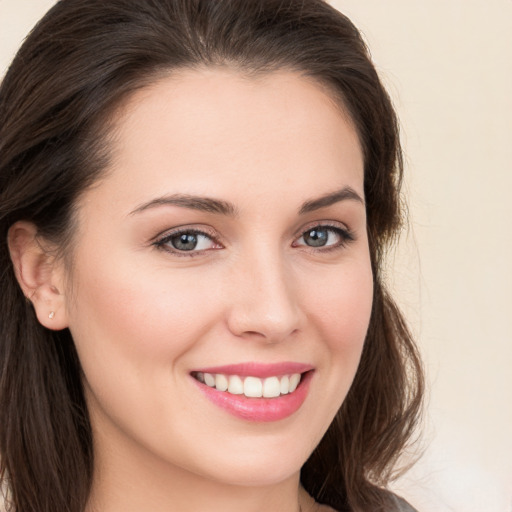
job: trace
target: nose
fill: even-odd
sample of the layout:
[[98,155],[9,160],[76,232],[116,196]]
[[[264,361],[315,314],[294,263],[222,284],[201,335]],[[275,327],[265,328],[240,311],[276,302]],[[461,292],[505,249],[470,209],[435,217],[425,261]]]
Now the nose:
[[231,273],[230,304],[227,314],[227,321],[230,331],[238,337],[263,341],[267,343],[277,343],[291,336],[300,329],[302,315],[299,303],[299,299],[292,273],[281,257],[274,253],[265,252],[250,258],[246,258],[233,268]]

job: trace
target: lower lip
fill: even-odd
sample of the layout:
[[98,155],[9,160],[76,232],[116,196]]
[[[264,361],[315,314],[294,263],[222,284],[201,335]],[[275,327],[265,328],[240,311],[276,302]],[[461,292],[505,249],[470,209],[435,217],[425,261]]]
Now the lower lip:
[[313,372],[309,371],[303,374],[300,383],[294,392],[274,398],[250,398],[243,395],[236,395],[221,391],[203,384],[192,377],[194,381],[201,391],[212,403],[237,417],[248,421],[257,422],[269,422],[282,420],[294,414],[301,406],[304,402],[307,396]]

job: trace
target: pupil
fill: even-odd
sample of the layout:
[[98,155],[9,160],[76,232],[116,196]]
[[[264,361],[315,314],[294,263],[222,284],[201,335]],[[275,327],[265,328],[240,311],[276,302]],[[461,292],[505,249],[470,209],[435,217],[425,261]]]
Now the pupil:
[[194,234],[187,233],[176,236],[172,239],[172,243],[173,247],[179,250],[189,251],[194,249],[197,245],[197,236]]
[[316,228],[311,230],[304,235],[304,238],[307,245],[316,247],[323,246],[327,243],[328,237],[328,233],[326,229],[320,229]]

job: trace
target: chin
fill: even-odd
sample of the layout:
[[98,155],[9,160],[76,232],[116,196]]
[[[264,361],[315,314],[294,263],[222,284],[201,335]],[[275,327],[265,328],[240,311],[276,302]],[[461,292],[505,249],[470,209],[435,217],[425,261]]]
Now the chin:
[[223,450],[223,455],[211,453],[203,458],[202,465],[209,477],[217,481],[221,481],[228,485],[249,487],[272,486],[293,478],[297,478],[303,465],[310,456],[314,446],[307,446],[303,443],[299,446],[290,442],[294,435],[290,433],[284,440],[278,436],[273,439],[268,436],[262,440],[247,439],[243,442],[234,443]]
[[264,464],[254,464],[247,460],[241,464],[231,468],[217,468],[221,471],[214,476],[216,481],[222,480],[225,484],[240,487],[271,487],[298,476],[300,472],[301,466],[296,464],[291,464],[287,465],[276,463],[279,456],[279,454]]

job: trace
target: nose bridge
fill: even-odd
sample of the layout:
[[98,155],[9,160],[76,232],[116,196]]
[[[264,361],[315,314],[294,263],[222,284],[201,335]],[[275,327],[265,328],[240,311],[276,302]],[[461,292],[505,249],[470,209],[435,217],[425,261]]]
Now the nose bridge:
[[293,276],[281,251],[270,244],[251,251],[250,256],[241,257],[234,272],[237,289],[233,301],[229,317],[230,329],[238,335],[258,335],[269,342],[277,342],[285,338],[299,328],[299,306],[294,288]]

